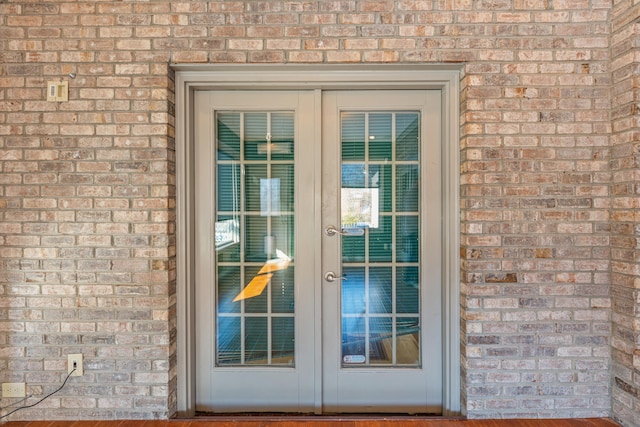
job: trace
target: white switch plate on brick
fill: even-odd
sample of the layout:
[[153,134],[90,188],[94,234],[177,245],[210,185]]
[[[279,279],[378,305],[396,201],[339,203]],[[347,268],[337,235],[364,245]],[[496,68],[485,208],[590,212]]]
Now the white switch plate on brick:
[[83,376],[83,354],[68,354],[68,373],[72,372],[74,368],[74,362],[75,364],[75,371],[70,376]]
[[26,397],[26,387],[25,383],[2,383],[2,397],[6,398],[11,397]]
[[47,101],[58,102],[64,102],[68,101],[68,94],[69,88],[68,81],[62,81],[58,82],[54,81],[48,81],[47,84]]

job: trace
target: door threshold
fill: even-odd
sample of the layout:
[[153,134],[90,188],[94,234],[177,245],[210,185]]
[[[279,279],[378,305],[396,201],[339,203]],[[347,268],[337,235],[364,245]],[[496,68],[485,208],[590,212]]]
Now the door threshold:
[[441,420],[464,420],[464,417],[447,417],[437,414],[427,414],[379,413],[326,413],[322,414],[306,413],[270,413],[266,412],[252,413],[221,413],[197,412],[194,418],[199,420],[204,419],[213,419],[222,421],[243,420],[277,421],[282,420],[309,421],[316,420],[320,421],[361,420],[424,420],[428,419]]

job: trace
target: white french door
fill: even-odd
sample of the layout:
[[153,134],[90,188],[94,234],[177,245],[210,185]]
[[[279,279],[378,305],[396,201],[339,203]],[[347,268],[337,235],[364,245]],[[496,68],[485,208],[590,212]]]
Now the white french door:
[[314,170],[312,158],[305,153],[313,144],[313,92],[277,92],[207,91],[196,93],[195,153],[196,329],[196,402],[198,410],[222,412],[235,411],[311,411],[315,400],[314,321],[314,263],[313,230],[307,221],[315,215],[313,202]]
[[195,94],[195,181],[196,410],[214,412],[368,412],[441,413],[442,403],[442,266],[441,103],[439,90],[403,91],[200,91]]
[[[323,224],[322,259],[323,271],[333,272],[342,279],[323,283],[323,350],[323,407],[329,412],[440,412],[442,399],[442,309],[441,238],[440,129],[440,91],[346,91],[327,92],[323,98],[322,216]],[[333,226],[341,233],[330,231]]]

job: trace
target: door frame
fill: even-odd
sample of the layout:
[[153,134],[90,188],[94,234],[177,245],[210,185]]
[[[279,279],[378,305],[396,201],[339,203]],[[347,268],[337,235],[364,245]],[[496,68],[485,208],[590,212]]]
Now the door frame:
[[[443,416],[459,415],[461,411],[460,292],[460,194],[459,114],[461,65],[379,64],[375,65],[355,64],[340,65],[298,64],[291,65],[223,64],[172,64],[172,68],[175,72],[176,146],[176,318],[168,320],[176,325],[176,349],[177,363],[175,369],[177,393],[177,416],[191,416],[195,415],[195,290],[195,276],[194,195],[191,190],[195,181],[194,170],[194,92],[198,90],[287,90],[316,89],[316,111],[320,106],[322,90],[437,89],[442,90],[442,156],[443,208],[442,217],[443,237],[442,258],[443,284]],[[316,175],[320,175],[321,126],[315,126],[314,148],[317,152],[315,168]],[[321,390],[316,390],[316,411],[321,412]],[[322,233],[319,212],[313,222],[317,233]],[[320,262],[315,262],[315,279],[321,281]],[[316,332],[316,345],[320,348],[321,334]],[[321,373],[319,363],[314,376],[319,379]],[[320,193],[316,192],[317,203],[320,207]],[[318,294],[322,285],[318,283],[315,289]],[[318,309],[321,301],[317,298]],[[316,309],[316,317],[321,312]]]

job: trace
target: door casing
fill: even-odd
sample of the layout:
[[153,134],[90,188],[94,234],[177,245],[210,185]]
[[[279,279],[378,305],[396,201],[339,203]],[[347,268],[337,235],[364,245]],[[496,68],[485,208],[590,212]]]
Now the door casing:
[[[318,93],[317,99],[320,104],[320,90],[437,89],[442,91],[442,119],[443,245],[442,249],[443,269],[443,335],[444,339],[443,358],[443,416],[461,414],[460,362],[459,253],[459,141],[459,83],[461,68],[449,65],[296,65],[226,65],[173,65],[176,75],[176,252],[177,259],[176,296],[177,367],[171,370],[177,375],[177,416],[191,416],[195,415],[195,316],[194,221],[193,168],[194,162],[193,95],[195,90],[231,90],[315,89]],[[315,131],[316,162],[320,162],[320,126]],[[321,411],[321,388],[316,392],[317,412]],[[320,263],[316,263],[315,277],[321,277]],[[314,374],[319,381],[321,373],[319,369]],[[321,340],[321,333],[316,333],[315,340]],[[316,233],[322,233],[319,224]]]

